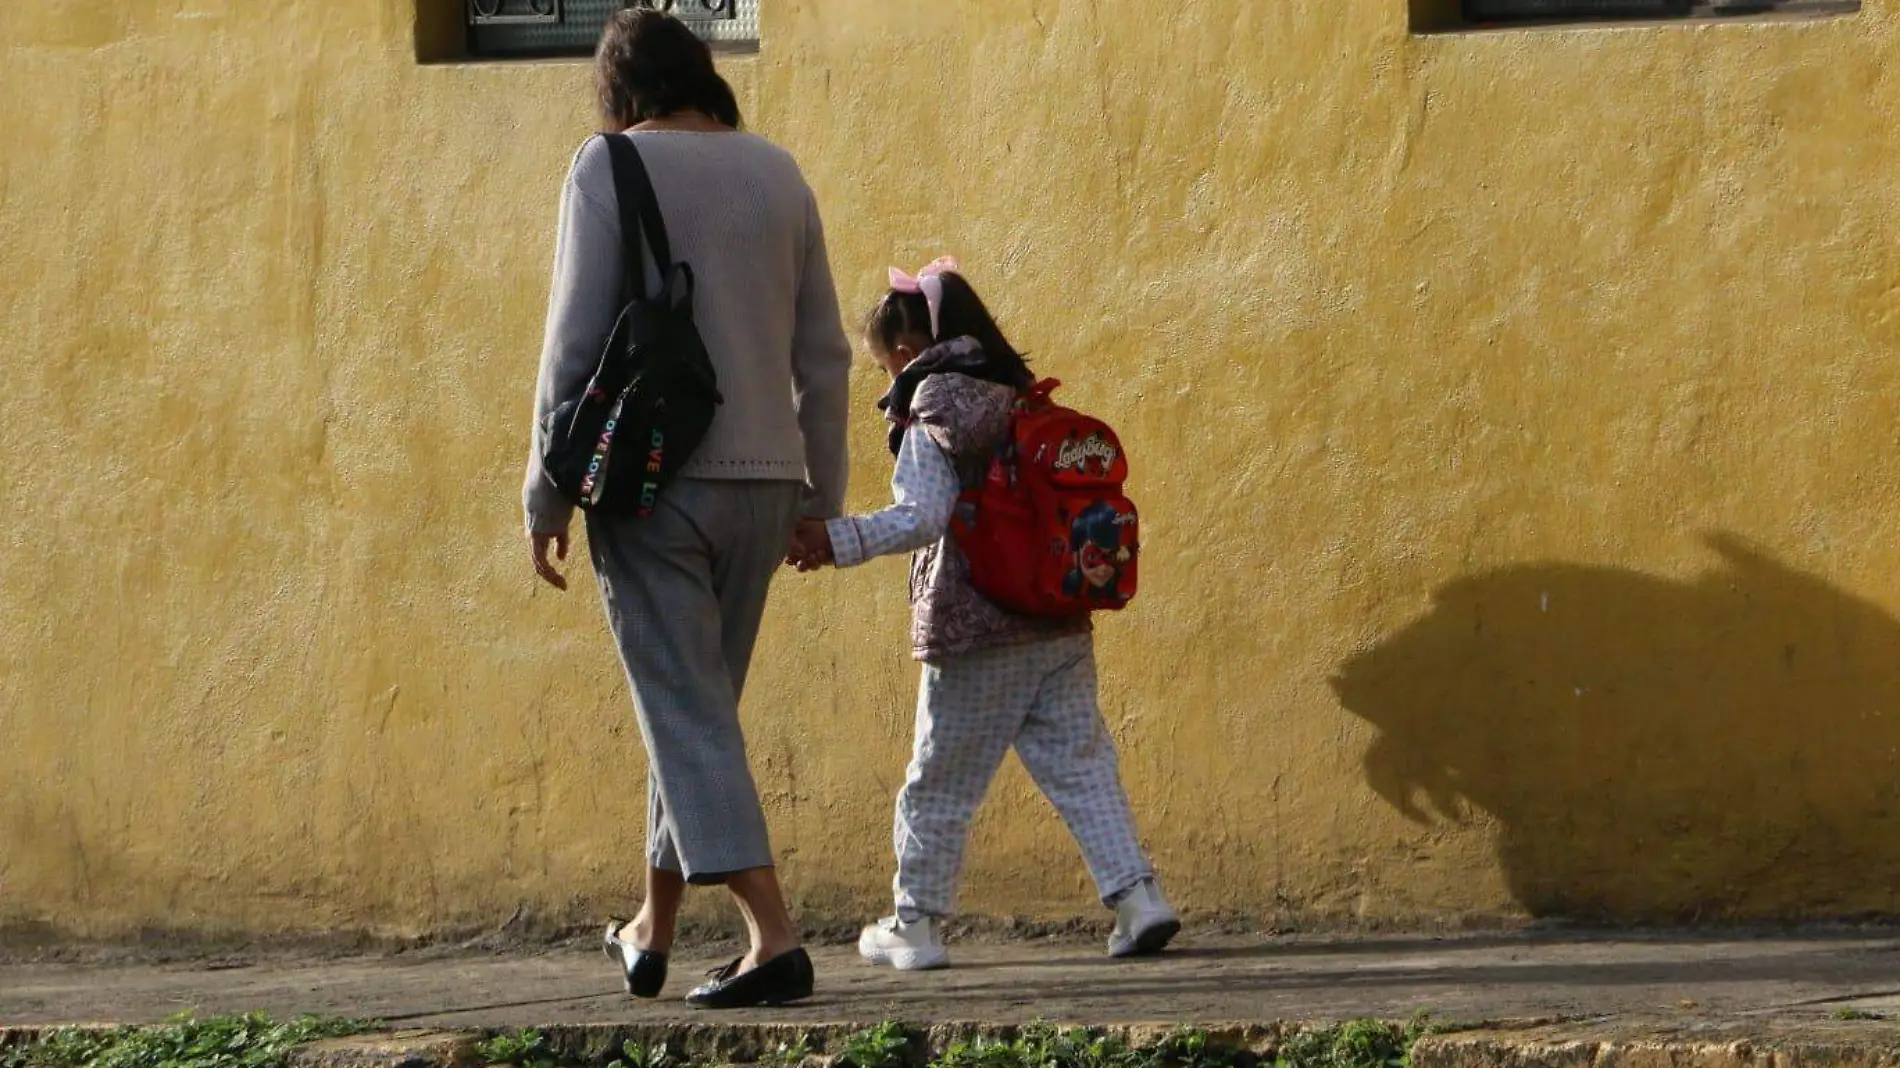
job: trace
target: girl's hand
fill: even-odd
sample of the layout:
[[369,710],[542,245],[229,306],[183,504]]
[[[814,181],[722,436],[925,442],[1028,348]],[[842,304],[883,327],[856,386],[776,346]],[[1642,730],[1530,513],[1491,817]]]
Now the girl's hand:
[[557,534],[529,533],[534,570],[540,578],[555,589],[565,591],[568,585],[566,578],[549,559],[549,548],[553,547],[557,561],[565,561],[569,547],[569,535],[565,531]]

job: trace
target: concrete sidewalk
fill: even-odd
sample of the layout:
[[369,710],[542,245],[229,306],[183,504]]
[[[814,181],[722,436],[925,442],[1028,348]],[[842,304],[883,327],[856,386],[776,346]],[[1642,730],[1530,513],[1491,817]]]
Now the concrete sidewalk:
[[906,976],[862,964],[849,946],[816,947],[820,995],[799,1007],[725,1015],[690,1011],[678,998],[723,956],[682,949],[663,1001],[635,1002],[622,995],[610,964],[591,945],[511,954],[438,951],[319,960],[267,953],[169,964],[103,959],[96,963],[0,963],[0,1025],[152,1021],[190,1009],[201,1014],[259,1010],[275,1015],[310,1013],[376,1018],[406,1027],[472,1029],[571,1024],[870,1022],[891,1018],[922,1024],[947,1021],[1022,1022],[1037,1018],[1093,1024],[1406,1018],[1421,1010],[1456,1022],[1608,1017],[1672,1024],[1822,1024],[1844,1009],[1900,1015],[1900,929],[1779,935],[1523,933],[1446,937],[1290,938],[1183,937],[1179,949],[1153,961],[1107,962],[1095,940],[953,944],[954,970]]

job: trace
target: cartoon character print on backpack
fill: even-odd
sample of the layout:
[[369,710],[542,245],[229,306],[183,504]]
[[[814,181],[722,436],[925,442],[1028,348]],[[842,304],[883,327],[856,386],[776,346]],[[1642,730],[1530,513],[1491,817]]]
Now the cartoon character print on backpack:
[[1133,515],[1124,515],[1107,501],[1096,501],[1075,518],[1070,527],[1070,548],[1073,566],[1064,581],[1063,591],[1066,596],[1118,602],[1129,599],[1121,589],[1121,575],[1133,557],[1132,549],[1124,543],[1124,526],[1133,521]]

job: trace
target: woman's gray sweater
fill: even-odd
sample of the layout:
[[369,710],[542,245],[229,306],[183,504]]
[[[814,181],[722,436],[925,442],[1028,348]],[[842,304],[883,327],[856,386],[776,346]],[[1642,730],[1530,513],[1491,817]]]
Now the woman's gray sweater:
[[[667,132],[632,133],[646,163],[662,210],[674,258],[690,264],[697,279],[694,311],[724,398],[706,438],[683,471],[683,477],[736,480],[792,480],[807,484],[806,515],[828,519],[841,513],[847,474],[845,428],[851,347],[844,332],[815,198],[790,154],[749,133]],[[548,534],[567,531],[574,509],[545,477],[540,461],[543,420],[550,410],[582,389],[595,367],[621,307],[625,272],[610,152],[595,138],[579,151],[563,193],[552,289],[535,403],[534,431],[522,498],[529,530]],[[658,286],[649,254],[647,278]]]

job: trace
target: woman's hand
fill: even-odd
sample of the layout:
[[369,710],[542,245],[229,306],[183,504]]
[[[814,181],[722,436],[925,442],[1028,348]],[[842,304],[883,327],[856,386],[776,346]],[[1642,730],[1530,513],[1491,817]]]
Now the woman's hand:
[[785,563],[802,572],[812,571],[834,562],[828,527],[823,520],[803,519],[796,525]]
[[529,536],[532,554],[534,570],[539,577],[555,589],[565,591],[568,586],[566,578],[549,559],[549,548],[554,547],[556,560],[565,562],[569,547],[569,534],[565,531],[558,533],[545,533],[531,532]]

